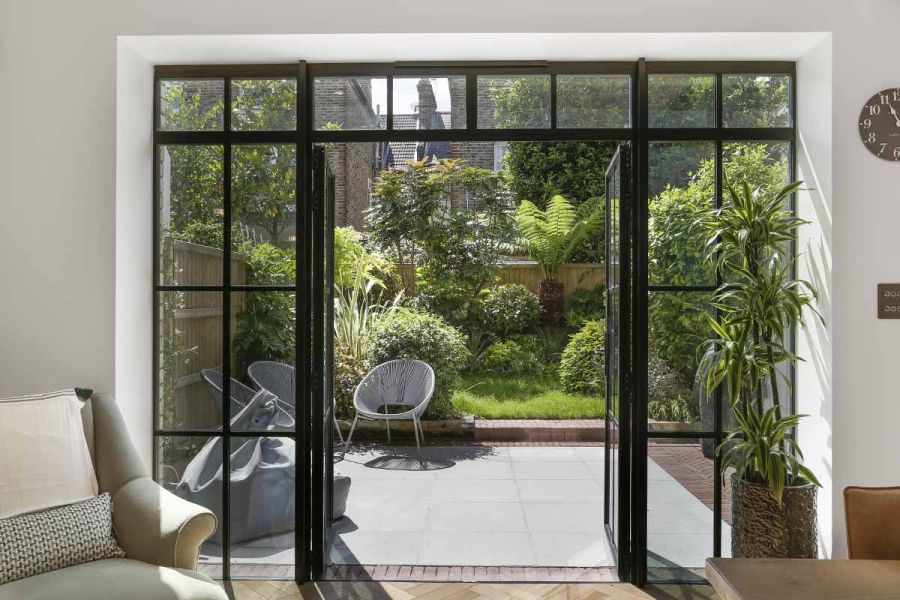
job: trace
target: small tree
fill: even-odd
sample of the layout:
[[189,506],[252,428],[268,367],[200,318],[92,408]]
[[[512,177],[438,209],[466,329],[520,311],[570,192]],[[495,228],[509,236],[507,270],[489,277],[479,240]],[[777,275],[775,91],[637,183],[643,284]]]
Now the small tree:
[[407,290],[414,294],[416,289],[415,271],[422,253],[430,247],[443,206],[448,184],[447,171],[450,165],[425,159],[410,162],[404,170],[383,170],[376,181],[373,194],[375,201],[365,216],[371,229],[371,238],[374,243],[393,252],[399,265],[406,267],[406,271],[401,271]]
[[[458,160],[425,160],[409,162],[405,170],[383,170],[376,182],[374,193],[375,201],[367,214],[367,221],[371,228],[373,242],[394,254],[401,265],[406,265],[403,273],[405,288],[414,295],[417,290],[416,278],[421,266],[423,277],[432,281],[446,277],[463,286],[466,295],[475,296],[495,275],[501,252],[508,246],[513,234],[512,203],[503,176],[489,170],[463,166]],[[454,185],[462,188],[474,201],[476,211],[455,211],[448,205],[449,191]]]

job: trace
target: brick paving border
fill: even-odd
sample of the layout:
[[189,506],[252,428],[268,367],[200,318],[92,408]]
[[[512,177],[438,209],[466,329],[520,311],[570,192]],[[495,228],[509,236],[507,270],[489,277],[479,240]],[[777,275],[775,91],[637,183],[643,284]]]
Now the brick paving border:
[[[711,510],[714,510],[714,476],[715,462],[705,457],[699,444],[676,443],[650,443],[648,447],[648,456],[699,500]],[[731,485],[726,485],[723,477],[722,502],[722,520],[731,525]]]
[[524,419],[476,419],[474,423],[474,441],[483,443],[510,442],[540,443],[545,442],[588,442],[603,443],[605,433],[605,423],[603,419],[540,420]]
[[389,565],[327,565],[322,579],[329,581],[405,581],[428,582],[522,582],[529,583],[552,582],[618,582],[615,567],[576,568],[566,567],[492,567]]

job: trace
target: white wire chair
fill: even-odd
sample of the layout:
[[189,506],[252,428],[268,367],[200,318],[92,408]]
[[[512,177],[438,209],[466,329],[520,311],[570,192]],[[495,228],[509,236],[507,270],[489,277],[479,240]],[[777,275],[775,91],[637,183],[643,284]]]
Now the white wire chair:
[[[382,363],[370,371],[356,388],[353,401],[356,414],[342,452],[342,458],[346,453],[352,440],[352,436],[359,419],[374,420],[384,420],[386,424],[388,443],[390,443],[390,420],[412,420],[420,465],[424,466],[421,451],[421,444],[425,442],[421,419],[433,395],[435,384],[435,376],[432,367],[423,361],[407,359],[399,359]],[[391,407],[411,407],[406,410],[394,413],[390,412]]]
[[[295,414],[295,399],[296,381],[295,368],[291,365],[273,361],[257,361],[248,366],[248,374],[255,386],[268,391],[277,396],[281,405],[286,406],[291,414]],[[339,424],[332,406],[332,413],[334,425],[340,442],[344,441]]]

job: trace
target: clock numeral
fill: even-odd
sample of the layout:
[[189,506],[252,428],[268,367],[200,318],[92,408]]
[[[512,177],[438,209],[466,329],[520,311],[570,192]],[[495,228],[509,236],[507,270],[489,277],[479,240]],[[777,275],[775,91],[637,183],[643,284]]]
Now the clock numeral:
[[867,106],[869,116],[876,116],[880,114],[881,110],[881,106],[876,104],[877,105],[873,105]]
[[889,103],[889,98],[887,94],[883,93],[881,93],[880,95],[879,93],[881,104],[885,105]]
[[900,160],[900,146],[894,148],[893,152],[893,156],[895,160]]
[[874,143],[877,141],[876,134],[872,132],[868,134],[867,139],[867,143]]
[[870,129],[872,126],[872,121],[871,119],[867,117],[859,124],[866,129]]
[[900,89],[898,89],[893,91],[893,100],[896,101],[900,102]]
[[880,149],[878,153],[879,156],[884,153],[885,149],[887,148],[887,144],[885,143],[881,143],[880,145]]

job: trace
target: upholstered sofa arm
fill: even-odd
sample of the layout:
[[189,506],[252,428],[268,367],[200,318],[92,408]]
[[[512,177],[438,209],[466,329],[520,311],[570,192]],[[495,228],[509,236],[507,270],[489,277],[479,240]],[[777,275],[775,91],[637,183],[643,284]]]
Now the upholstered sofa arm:
[[177,497],[164,489],[147,477],[141,477],[124,484],[113,496],[114,523],[119,542],[128,557],[157,565],[195,570],[200,546],[216,529],[216,518],[212,512],[202,507]]

